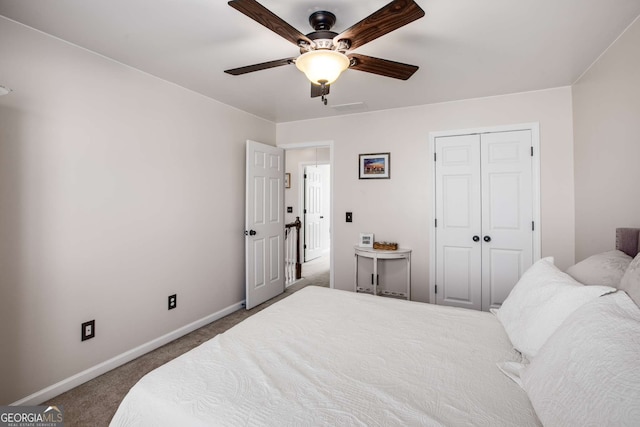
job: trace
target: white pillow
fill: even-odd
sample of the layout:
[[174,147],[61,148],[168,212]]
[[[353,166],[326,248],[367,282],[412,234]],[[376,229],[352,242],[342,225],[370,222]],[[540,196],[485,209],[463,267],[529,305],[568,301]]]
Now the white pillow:
[[552,257],[540,259],[524,273],[496,314],[515,348],[529,359],[535,357],[539,349],[564,320],[576,309],[587,302],[604,294],[615,291],[615,289],[607,286],[585,286],[577,282],[567,274],[562,272],[554,265]]
[[619,290],[624,290],[640,308],[640,252],[631,262],[621,281],[619,285]]
[[537,356],[521,374],[522,384],[542,424],[546,426],[640,426],[640,310],[623,291],[593,300],[576,310],[558,329],[541,349]]
[[630,256],[619,250],[614,250],[601,253],[591,256],[576,264],[568,268],[566,272],[579,282],[588,285],[600,285],[618,287],[619,284],[632,259]]

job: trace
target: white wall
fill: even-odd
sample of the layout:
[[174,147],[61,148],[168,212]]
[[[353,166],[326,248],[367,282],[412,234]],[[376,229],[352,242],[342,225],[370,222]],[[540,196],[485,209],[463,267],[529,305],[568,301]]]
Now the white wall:
[[[377,240],[395,241],[399,244],[413,249],[412,264],[412,298],[421,301],[428,301],[430,194],[433,161],[428,156],[429,147],[428,132],[535,122],[540,122],[541,152],[541,213],[542,255],[555,255],[557,264],[563,269],[574,263],[573,133],[572,127],[571,88],[565,87],[542,91],[376,112],[313,120],[277,124],[277,145],[328,140],[334,140],[333,166],[334,178],[334,227],[333,231],[335,286],[341,289],[353,289],[353,247],[357,242],[360,231],[374,232]],[[391,180],[359,180],[357,166],[359,153],[391,152]],[[343,218],[346,211],[353,211],[353,223],[346,223]]]
[[[133,348],[244,300],[244,171],[246,138],[275,144],[274,124],[73,46],[0,17],[0,83],[15,90],[0,100],[0,405],[9,404]],[[96,339],[80,342],[80,324],[95,318]],[[167,296],[178,294],[178,309],[167,311]]]
[[576,231],[576,259],[580,260],[590,255],[615,248],[615,227],[640,227],[640,200],[638,186],[640,182],[640,19],[637,19],[573,87],[575,155]]

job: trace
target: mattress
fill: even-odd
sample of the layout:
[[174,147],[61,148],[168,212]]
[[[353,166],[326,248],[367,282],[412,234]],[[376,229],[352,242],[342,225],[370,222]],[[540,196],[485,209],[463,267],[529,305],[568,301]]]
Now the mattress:
[[310,286],[254,315],[225,332],[146,375],[128,393],[111,422],[111,426],[262,426],[384,426],[388,425],[457,426],[532,426],[541,425],[524,391],[497,369],[496,363],[521,360],[498,321],[491,313],[393,299]]

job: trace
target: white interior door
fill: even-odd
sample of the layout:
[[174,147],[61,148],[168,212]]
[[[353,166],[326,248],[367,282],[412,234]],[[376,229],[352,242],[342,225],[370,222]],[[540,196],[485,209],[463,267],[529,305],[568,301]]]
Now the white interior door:
[[247,140],[246,159],[246,200],[245,223],[246,279],[246,308],[250,309],[284,292],[284,150],[279,148]]
[[482,309],[499,308],[523,273],[533,263],[533,203],[532,158],[531,152],[532,138],[530,130],[481,134],[482,179],[482,246],[483,250],[482,267]]
[[[436,231],[436,258],[437,262],[436,281],[438,287],[436,295],[436,303],[481,310],[481,252],[482,248],[479,238],[481,231],[481,219],[479,213],[481,208],[480,165],[480,145],[479,134],[436,138],[435,147],[436,159],[435,190],[437,194],[436,211],[437,224]],[[473,240],[475,235],[478,241]]]
[[305,169],[305,192],[304,199],[305,203],[304,214],[305,215],[304,222],[305,226],[304,235],[304,261],[307,262],[321,256],[323,251],[322,233],[323,211],[323,169],[315,166],[307,166]]

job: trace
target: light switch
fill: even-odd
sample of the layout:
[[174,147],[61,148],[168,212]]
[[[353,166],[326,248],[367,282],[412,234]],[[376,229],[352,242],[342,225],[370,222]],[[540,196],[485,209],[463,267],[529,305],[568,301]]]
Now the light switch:
[[95,337],[95,320],[93,320],[86,322],[82,323],[81,328],[81,341],[85,341],[87,340]]
[[346,222],[352,222],[353,218],[352,212],[346,212]]

